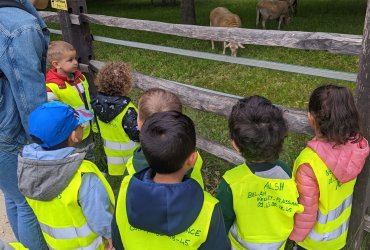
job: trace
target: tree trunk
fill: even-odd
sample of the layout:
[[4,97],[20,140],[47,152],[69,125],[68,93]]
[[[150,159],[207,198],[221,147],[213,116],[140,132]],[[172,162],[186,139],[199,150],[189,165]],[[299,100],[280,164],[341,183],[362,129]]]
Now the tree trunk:
[[[347,249],[356,250],[361,249],[361,245],[364,238],[364,216],[369,213],[370,195],[370,158],[367,158],[365,165],[361,173],[358,177],[355,187],[353,199],[353,206],[350,221],[347,243]],[[363,131],[363,135],[368,141],[370,138],[370,116],[369,112],[370,100],[370,74],[369,76],[370,68],[370,0],[368,1],[363,37],[362,52],[360,56],[360,66],[357,81],[356,95],[355,98],[358,110],[361,120],[361,126]]]
[[195,4],[194,0],[181,0],[181,10],[182,20],[182,24],[190,24],[195,25],[196,23],[195,8]]

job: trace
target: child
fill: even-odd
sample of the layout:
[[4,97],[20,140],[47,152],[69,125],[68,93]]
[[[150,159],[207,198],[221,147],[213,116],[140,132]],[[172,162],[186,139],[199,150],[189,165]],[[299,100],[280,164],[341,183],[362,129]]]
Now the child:
[[84,160],[86,152],[74,148],[73,146],[80,142],[83,136],[83,128],[93,117],[92,113],[86,111],[77,111],[63,103],[56,101],[43,104],[34,110],[29,117],[29,125],[30,135],[36,143],[25,146],[18,160],[18,171],[19,189],[25,195],[39,222],[46,241],[51,249],[104,249],[104,245],[107,244],[106,249],[111,249],[111,224],[114,201],[114,196],[110,186],[94,163]]
[[137,115],[136,108],[127,95],[130,91],[133,85],[131,67],[123,62],[109,62],[99,72],[96,80],[99,93],[93,102],[92,105],[97,116],[101,135],[103,140],[105,152],[107,156],[108,172],[111,175],[123,175],[128,158],[132,156],[133,151],[138,147],[139,135],[139,131],[137,127]]
[[223,213],[226,230],[229,234],[233,249],[269,249],[273,250],[284,249],[285,243],[293,228],[294,213],[302,211],[302,207],[297,202],[298,193],[294,181],[291,176],[291,169],[283,162],[278,160],[287,131],[287,126],[282,111],[268,100],[260,96],[252,96],[238,101],[233,107],[229,120],[230,137],[234,148],[246,159],[245,163],[230,170],[225,173],[219,187],[217,197],[220,201]]
[[143,170],[133,175],[128,175],[123,179],[117,201],[117,207],[112,224],[112,231],[113,245],[117,250],[126,249],[149,249],[153,250],[176,249],[228,250],[231,246],[224,229],[221,210],[216,199],[202,189],[196,181],[184,175],[194,165],[197,155],[195,150],[196,138],[194,125],[190,118],[178,112],[157,112],[145,120],[140,134],[142,149],[150,167]]
[[289,238],[297,242],[299,246],[308,249],[328,249],[332,250],[341,249],[345,246],[352,203],[352,195],[357,176],[361,171],[369,152],[368,142],[360,134],[360,128],[358,115],[352,94],[347,88],[327,85],[316,88],[311,95],[309,102],[308,120],[315,133],[315,137],[307,143],[306,147],[300,154],[294,164],[293,174],[296,178],[299,194],[299,201],[304,207],[304,213],[295,216],[295,224],[294,229]]
[[[54,41],[49,44],[47,56],[49,64],[52,66],[52,69],[48,70],[46,76],[46,85],[48,101],[53,101],[57,100],[65,103],[76,109],[81,109],[92,110],[90,106],[90,96],[88,83],[82,72],[78,70],[78,63],[76,59],[76,49],[70,44],[63,41]],[[83,148],[87,147],[91,149],[87,151],[86,159],[93,161],[95,161],[95,157],[92,150],[93,146],[93,136],[90,129],[94,129],[97,133],[96,125],[91,128],[89,123],[83,130],[83,141],[76,146],[79,148]]]
[[[168,91],[158,88],[153,88],[144,92],[144,94],[140,97],[138,106],[139,108],[139,113],[137,121],[138,128],[141,129],[143,122],[149,117],[155,113],[159,112],[172,111],[182,112],[182,104],[179,98],[174,94]],[[133,174],[142,170],[149,166],[142,151],[141,146],[134,151],[133,156],[128,160],[127,164],[127,168],[124,175]],[[203,179],[201,174],[201,170],[203,162],[201,157],[198,152],[196,162],[194,166],[186,175],[194,179],[204,188],[204,184]]]

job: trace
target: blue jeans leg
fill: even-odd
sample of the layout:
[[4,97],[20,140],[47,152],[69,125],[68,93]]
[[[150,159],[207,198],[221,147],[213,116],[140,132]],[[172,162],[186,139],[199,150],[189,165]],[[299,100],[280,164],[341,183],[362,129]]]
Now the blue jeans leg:
[[18,188],[17,171],[17,152],[6,152],[0,151],[0,188],[4,194],[8,218],[16,238],[25,246],[31,250],[46,250],[48,249],[42,234],[37,220],[35,215]]

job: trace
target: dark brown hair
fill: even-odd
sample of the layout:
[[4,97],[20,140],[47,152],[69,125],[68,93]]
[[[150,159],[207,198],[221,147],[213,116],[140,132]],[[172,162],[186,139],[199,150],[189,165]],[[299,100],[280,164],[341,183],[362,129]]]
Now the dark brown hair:
[[153,88],[144,92],[144,94],[140,97],[138,105],[139,115],[140,120],[143,122],[150,116],[157,112],[176,111],[182,113],[182,104],[179,98],[174,94],[166,90],[158,88]]
[[133,84],[132,70],[130,65],[126,63],[117,61],[115,62],[110,62],[105,65],[98,73],[96,79],[96,83],[98,91],[110,96],[127,96],[130,91],[131,91]]
[[316,129],[318,129],[322,137],[336,144],[344,144],[350,140],[358,141],[361,138],[359,132],[360,134],[359,116],[355,104],[353,96],[348,88],[331,85],[325,85],[317,88],[311,94],[309,102],[309,110],[315,121],[316,125]]
[[252,96],[240,100],[233,106],[231,114],[229,118],[229,130],[231,139],[235,142],[241,153],[247,162],[255,163],[262,162],[270,162],[272,163],[279,159],[279,155],[282,149],[283,143],[287,133],[288,128],[281,109],[274,105],[266,98],[259,96]]

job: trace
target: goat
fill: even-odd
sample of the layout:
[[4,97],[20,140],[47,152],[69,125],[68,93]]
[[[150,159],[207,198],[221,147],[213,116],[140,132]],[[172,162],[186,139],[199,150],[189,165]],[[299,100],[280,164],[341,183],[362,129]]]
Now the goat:
[[260,18],[260,13],[262,16],[262,25],[265,30],[266,28],[266,22],[269,18],[271,20],[278,19],[279,19],[278,29],[280,30],[281,23],[284,19],[284,24],[289,24],[289,23],[291,19],[289,15],[289,3],[285,1],[271,0],[262,0],[260,1],[259,1],[256,7],[257,14],[256,21],[256,26],[258,29],[258,26]]
[[[217,7],[210,12],[210,26],[213,27],[221,27],[240,28],[241,26],[241,21],[239,16],[231,12],[226,8],[222,7]],[[228,44],[225,40],[223,43],[223,54],[225,54],[225,50],[228,46],[230,48],[232,56],[236,56],[238,48],[244,48],[244,46],[239,42],[228,42]],[[211,39],[212,49],[214,49],[214,41],[212,40]]]
[[297,14],[298,8],[298,0],[281,0],[279,1],[284,1],[288,2],[290,10],[291,10],[292,15],[295,14]]

